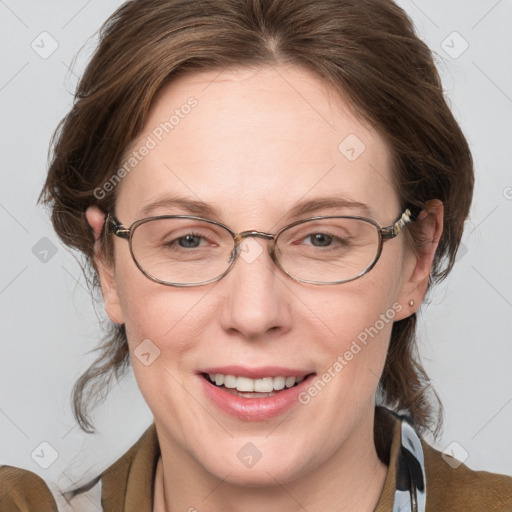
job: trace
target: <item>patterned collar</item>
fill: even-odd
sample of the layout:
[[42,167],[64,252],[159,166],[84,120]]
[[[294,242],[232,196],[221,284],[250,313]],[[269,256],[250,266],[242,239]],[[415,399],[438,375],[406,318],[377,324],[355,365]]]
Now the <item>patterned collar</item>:
[[401,427],[401,440],[399,452],[397,459],[396,472],[396,487],[393,508],[393,512],[425,512],[426,508],[426,485],[425,466],[423,450],[420,439],[415,431],[405,416],[399,416]]

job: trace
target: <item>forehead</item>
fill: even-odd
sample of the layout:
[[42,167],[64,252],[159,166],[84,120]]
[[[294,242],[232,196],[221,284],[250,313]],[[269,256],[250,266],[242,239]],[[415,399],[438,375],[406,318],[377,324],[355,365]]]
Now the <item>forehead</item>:
[[267,67],[258,68],[226,69],[187,74],[172,82],[161,91],[153,104],[142,132],[125,152],[124,163],[133,163],[118,189],[117,212],[134,221],[146,205],[167,195],[208,203],[222,216],[250,219],[261,218],[262,213],[281,216],[301,199],[328,196],[336,196],[367,204],[377,221],[397,215],[398,202],[392,183],[389,149],[380,135],[356,116],[348,103],[322,79],[300,67]]

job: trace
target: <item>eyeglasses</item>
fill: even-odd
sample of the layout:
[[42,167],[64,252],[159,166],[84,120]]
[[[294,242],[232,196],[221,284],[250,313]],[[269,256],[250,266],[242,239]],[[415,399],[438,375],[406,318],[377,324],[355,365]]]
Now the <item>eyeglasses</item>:
[[249,237],[270,240],[270,255],[275,264],[288,276],[299,282],[321,285],[345,283],[361,277],[373,268],[381,255],[383,242],[396,237],[405,225],[414,220],[410,210],[406,209],[394,224],[383,228],[374,220],[356,216],[319,216],[297,221],[280,229],[276,234],[254,231],[233,232],[229,227],[214,220],[188,215],[168,215],[145,218],[136,221],[129,227],[125,227],[109,212],[105,217],[105,225],[108,233],[129,241],[129,248],[134,262],[144,275],[154,281],[165,285],[183,287],[206,285],[219,280],[229,272],[242,252],[242,242]]

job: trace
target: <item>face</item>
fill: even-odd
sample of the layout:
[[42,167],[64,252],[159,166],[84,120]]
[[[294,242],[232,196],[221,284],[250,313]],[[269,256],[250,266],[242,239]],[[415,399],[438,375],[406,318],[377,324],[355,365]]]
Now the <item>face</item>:
[[[339,285],[320,286],[297,282],[284,274],[271,260],[268,239],[251,239],[247,246],[257,258],[239,258],[230,272],[217,283],[181,289],[156,283],[144,276],[132,261],[127,241],[115,237],[115,267],[102,270],[102,285],[108,315],[126,326],[133,368],[141,391],[154,416],[163,454],[179,457],[181,466],[249,486],[294,480],[339,458],[355,458],[361,446],[372,445],[374,402],[393,322],[412,313],[409,307],[417,260],[406,247],[404,233],[386,243],[376,267],[359,279]],[[162,91],[153,106],[144,129],[127,153],[127,158],[144,146],[152,146],[118,185],[115,215],[126,226],[143,217],[171,214],[201,215],[224,223],[234,231],[255,230],[273,233],[297,220],[318,215],[359,215],[372,218],[382,226],[391,225],[401,213],[392,181],[389,150],[380,134],[357,118],[346,103],[318,77],[298,68],[265,68],[201,72],[182,77]],[[306,377],[300,384],[265,398],[238,397],[206,380],[205,373],[252,377]],[[328,204],[330,199],[343,200],[347,204]],[[171,128],[164,124],[175,113]]]

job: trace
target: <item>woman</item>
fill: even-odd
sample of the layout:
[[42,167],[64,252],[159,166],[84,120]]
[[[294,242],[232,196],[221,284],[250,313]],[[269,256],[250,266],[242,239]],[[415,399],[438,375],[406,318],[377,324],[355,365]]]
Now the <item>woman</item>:
[[[70,503],[93,485],[101,485],[103,510],[157,511],[194,510],[273,511],[511,510],[512,478],[452,466],[418,435],[440,424],[434,397],[427,396],[428,376],[414,356],[415,315],[432,281],[443,279],[452,267],[472,197],[473,173],[469,147],[443,98],[442,88],[428,48],[418,40],[405,13],[389,1],[226,0],[193,2],[136,0],[121,7],[104,26],[100,44],[78,88],[75,105],[60,127],[42,199],[51,206],[54,228],[65,243],[83,252],[97,279],[113,329],[101,356],[75,386],[75,413],[83,430],[93,431],[87,412],[87,392],[98,377],[106,379],[130,364],[155,421],[135,446],[89,485],[64,495]],[[1,510],[31,510],[30,499],[43,511],[58,507],[45,484],[29,472],[4,466],[0,474],[7,485],[17,482]]]

